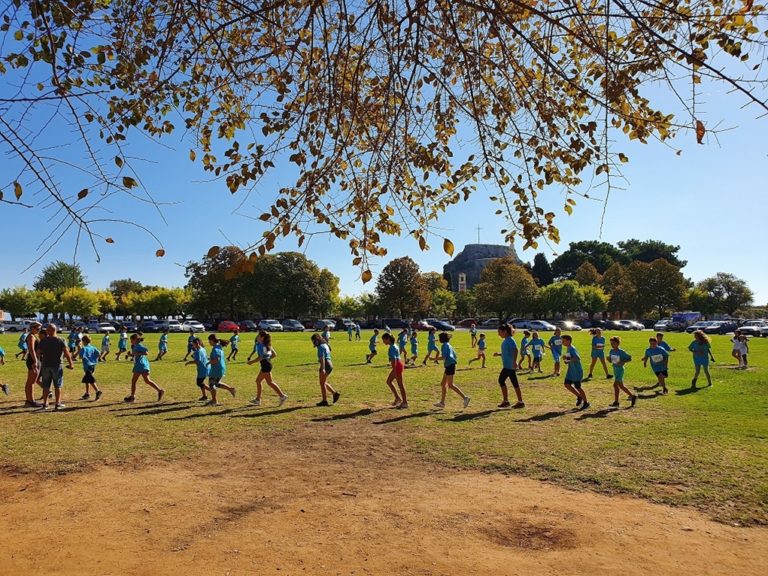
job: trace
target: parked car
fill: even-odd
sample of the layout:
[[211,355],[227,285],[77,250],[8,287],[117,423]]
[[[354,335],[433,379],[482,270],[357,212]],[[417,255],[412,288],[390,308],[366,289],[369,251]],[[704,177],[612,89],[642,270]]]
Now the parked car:
[[159,331],[163,331],[167,329],[170,332],[178,333],[179,332],[183,332],[183,327],[181,323],[177,320],[173,319],[167,319],[162,321],[158,321],[158,327]]
[[319,319],[314,323],[313,328],[314,331],[322,331],[327,330],[331,331],[335,329],[335,323],[333,320],[325,319]]
[[688,333],[692,333],[698,330],[703,330],[714,322],[710,321],[699,321],[687,327],[685,330]]
[[530,320],[521,318],[512,318],[507,321],[507,323],[512,325],[515,329],[524,330],[530,328]]
[[257,323],[251,320],[244,320],[239,323],[239,327],[240,331],[245,332],[253,332],[259,330],[259,327]]
[[191,330],[195,332],[204,332],[206,329],[204,325],[198,321],[193,319],[188,319],[182,323],[182,328],[184,332],[188,332]]
[[2,323],[0,323],[0,334],[4,334],[5,332],[5,325]]
[[415,330],[426,331],[430,330],[432,328],[432,324],[424,320],[414,320],[410,325],[411,328]]
[[556,328],[556,326],[546,321],[542,320],[533,320],[529,322],[529,329],[539,331],[554,331]]
[[143,320],[138,327],[138,331],[145,333],[152,333],[160,331],[160,322],[153,320]]
[[334,318],[334,327],[333,329],[337,331],[342,331],[346,332],[348,330],[348,326],[352,324],[353,330],[355,323],[351,319],[345,318]]
[[768,321],[762,320],[750,320],[741,325],[739,329],[741,333],[750,336],[761,336],[762,329],[768,328]]
[[644,325],[638,322],[631,320],[618,320],[617,322],[625,326],[627,330],[635,331],[645,329]]
[[287,332],[303,332],[305,329],[304,325],[300,321],[293,319],[287,319],[282,321],[283,330]]
[[706,334],[726,334],[740,328],[737,322],[733,320],[725,320],[723,321],[717,321],[713,322],[703,330]]
[[494,317],[488,319],[484,321],[479,324],[479,327],[488,328],[498,328],[501,322],[500,322],[499,318]]
[[225,320],[219,322],[217,328],[217,332],[234,332],[235,330],[239,330],[238,324],[233,321]]
[[564,320],[562,321],[558,321],[553,324],[558,327],[566,331],[581,331],[582,327],[578,324],[572,321],[568,320]]
[[478,319],[470,318],[460,320],[456,325],[456,326],[462,328],[470,328],[473,323],[476,327],[480,324]]
[[671,318],[662,319],[657,322],[653,325],[653,330],[658,332],[669,331],[673,322]]
[[99,329],[99,322],[95,320],[87,321],[84,327],[84,331],[88,333],[98,333]]
[[384,319],[382,321],[384,327],[387,327],[392,330],[408,328],[409,324],[408,322],[402,319],[390,318]]
[[427,323],[438,330],[443,331],[454,331],[455,327],[450,322],[445,319],[427,318],[426,321]]
[[8,332],[21,332],[26,328],[28,329],[30,324],[36,320],[33,319],[16,319],[15,321],[7,323],[5,326]]
[[98,322],[98,328],[97,333],[107,334],[106,333],[112,334],[116,332],[115,328],[111,322]]
[[284,329],[282,324],[278,321],[274,319],[261,319],[258,324],[258,330],[264,330],[270,332],[282,332]]

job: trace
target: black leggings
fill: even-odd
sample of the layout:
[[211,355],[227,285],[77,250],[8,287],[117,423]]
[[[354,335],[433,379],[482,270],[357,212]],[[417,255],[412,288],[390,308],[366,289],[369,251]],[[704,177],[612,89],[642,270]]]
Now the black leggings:
[[506,387],[506,381],[508,377],[512,384],[515,389],[519,389],[519,384],[516,372],[514,369],[503,368],[499,374],[498,382],[501,387]]

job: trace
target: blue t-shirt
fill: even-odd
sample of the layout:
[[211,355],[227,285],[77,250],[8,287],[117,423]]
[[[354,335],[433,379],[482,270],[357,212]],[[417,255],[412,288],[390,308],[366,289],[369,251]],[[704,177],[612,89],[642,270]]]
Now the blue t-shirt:
[[397,342],[400,348],[405,348],[407,340],[407,333],[402,333],[398,335],[398,337]]
[[148,350],[143,344],[139,343],[133,346],[134,362],[134,372],[150,372],[150,364],[148,358],[147,359]]
[[533,354],[535,357],[540,358],[543,356],[545,343],[543,339],[539,338],[535,338],[530,340],[530,346],[533,350]]
[[83,368],[86,371],[93,371],[95,368],[100,356],[100,353],[95,346],[89,344],[80,350],[80,356],[82,360]]
[[552,351],[553,355],[558,355],[558,356],[562,354],[562,337],[553,335],[549,340],[548,344]]
[[105,334],[102,339],[102,344],[101,342],[102,347],[107,347],[110,345],[110,341],[109,334]]
[[257,342],[255,349],[257,355],[263,360],[269,360],[271,357],[271,352],[262,342]]
[[400,355],[399,348],[395,344],[391,344],[388,348],[388,357],[389,361],[394,361],[392,360],[399,361],[400,359]]
[[616,380],[621,380],[620,376],[622,376],[624,372],[624,366],[619,363],[631,361],[632,357],[626,352],[620,348],[618,349],[612,349],[609,351],[608,358],[613,367]]
[[605,338],[601,336],[594,336],[592,339],[592,357],[600,357],[604,355],[605,342]]
[[194,350],[192,356],[196,364],[197,370],[197,378],[205,378],[209,376],[208,356],[205,348],[202,347],[197,350]]
[[431,350],[437,350],[435,333],[431,331],[428,335],[428,349]]
[[516,370],[515,358],[515,354],[517,351],[517,345],[512,336],[506,336],[502,342],[501,349],[502,364],[504,369],[512,370]]
[[411,337],[410,341],[411,351],[414,354],[416,354],[418,350],[418,340],[415,334]]
[[695,364],[704,365],[708,365],[711,347],[710,343],[701,342],[694,340],[687,349],[693,353],[693,359]]
[[325,359],[326,363],[330,363],[331,359],[330,348],[326,343],[321,343],[317,348],[317,355],[318,361]]
[[167,350],[167,347],[168,337],[165,333],[161,335],[159,342],[159,349],[162,350]]
[[329,330],[327,329],[322,332],[322,337],[327,341],[325,342],[329,342],[331,338],[331,334]]
[[481,351],[485,351],[487,347],[487,343],[485,339],[483,338],[482,338],[478,340],[478,349]]
[[27,332],[23,332],[20,336],[18,342],[18,347],[22,349],[22,350],[26,350],[27,348],[26,340],[29,333]]
[[583,378],[583,370],[577,349],[571,345],[565,351],[563,358],[568,366],[565,377],[565,379],[574,382],[580,382]]
[[521,340],[521,352],[524,356],[529,354],[529,350],[528,348],[530,340],[529,338],[525,337]]
[[238,349],[239,342],[240,338],[239,335],[233,335],[230,339],[229,341],[232,348],[233,349]]
[[215,344],[212,349],[210,355],[210,360],[217,360],[218,363],[210,362],[210,367],[209,376],[216,378],[223,378],[226,373],[226,364],[225,355],[222,346],[219,344]]
[[376,350],[378,335],[374,334],[369,340],[369,349],[372,351]]
[[127,333],[123,332],[121,332],[118,344],[119,348],[124,350],[127,349],[127,345],[128,341]]
[[670,354],[663,348],[658,346],[654,348],[650,346],[645,352],[645,356],[650,360],[651,368],[656,373],[666,370],[666,361]]
[[447,367],[457,364],[457,355],[454,349],[449,342],[444,342],[441,347],[441,355],[444,360],[444,366]]
[[664,349],[668,352],[672,352],[671,346],[665,341],[662,341],[657,343],[657,347],[663,348]]
[[1,346],[0,349],[0,357],[4,358],[5,356],[5,352],[3,348]]

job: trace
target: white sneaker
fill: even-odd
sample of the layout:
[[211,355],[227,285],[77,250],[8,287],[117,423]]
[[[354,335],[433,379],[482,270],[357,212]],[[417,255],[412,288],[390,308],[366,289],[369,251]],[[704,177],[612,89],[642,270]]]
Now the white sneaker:
[[433,405],[436,408],[442,409],[445,408],[445,404],[442,402],[438,402]]
[[284,394],[279,398],[279,402],[278,406],[282,406],[284,403],[288,398],[288,396]]
[[62,403],[60,403],[55,405],[55,410],[57,410],[57,411],[66,409],[66,405]]
[[466,409],[470,403],[471,399],[469,396],[465,396],[464,399],[463,404],[463,408]]
[[261,405],[261,401],[259,399],[253,398],[255,399],[250,400],[250,404],[254,405],[255,406],[259,406]]

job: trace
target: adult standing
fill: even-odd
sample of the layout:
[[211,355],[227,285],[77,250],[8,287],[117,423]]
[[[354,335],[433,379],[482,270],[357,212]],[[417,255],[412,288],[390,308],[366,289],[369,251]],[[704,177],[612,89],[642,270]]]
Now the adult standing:
[[27,369],[27,379],[25,385],[25,407],[39,408],[42,405],[35,401],[33,395],[33,388],[39,376],[40,372],[38,349],[39,342],[38,337],[41,326],[40,322],[32,322],[29,327],[29,333],[27,334],[26,341],[27,356],[25,361]]
[[57,336],[57,327],[52,323],[47,326],[45,337],[40,340],[38,347],[40,359],[40,374],[43,390],[43,400],[41,408],[44,410],[48,408],[48,402],[51,385],[54,387],[55,405],[55,410],[61,410],[66,407],[61,400],[63,381],[62,354],[68,362],[67,368],[71,370],[73,366],[72,356],[63,340]]

